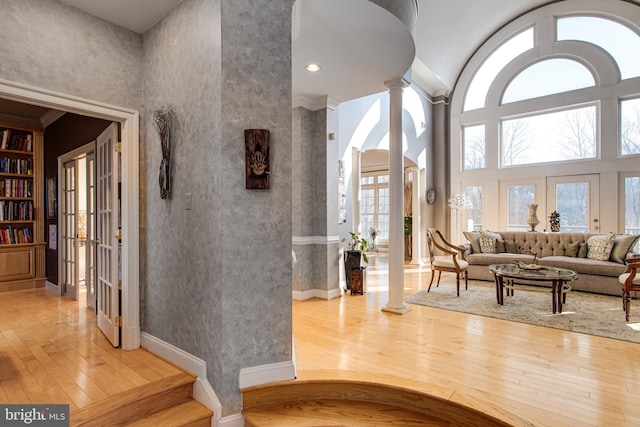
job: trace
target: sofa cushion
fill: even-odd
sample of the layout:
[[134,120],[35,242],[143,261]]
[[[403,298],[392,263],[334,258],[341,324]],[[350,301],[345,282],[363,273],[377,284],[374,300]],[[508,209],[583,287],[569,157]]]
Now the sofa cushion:
[[519,253],[517,243],[513,240],[506,240],[504,241],[505,245],[505,251],[506,253],[517,254]]
[[640,235],[616,234],[614,244],[611,252],[609,260],[615,262],[623,264],[625,261],[627,254],[635,245],[640,237]]
[[573,270],[580,274],[596,275],[603,276],[616,277],[623,273],[626,267],[624,265],[608,261],[602,261],[583,258],[575,258],[563,256],[542,257],[539,261],[540,265]]
[[587,240],[587,244],[588,248],[587,258],[594,260],[598,260],[603,261],[609,260],[611,253],[615,240],[615,234],[608,234],[606,235],[600,235],[592,236]]
[[574,242],[576,243],[571,242],[573,243],[567,243],[565,246],[565,251],[564,255],[568,257],[577,257],[580,244],[580,242]]
[[532,259],[531,255],[526,254],[494,253],[472,253],[474,254],[467,255],[465,259],[469,262],[470,265],[486,265],[519,262],[531,263]]
[[478,232],[474,232],[464,231],[463,233],[471,245],[474,253],[480,253],[481,251],[479,240],[480,238],[480,233]]
[[587,242],[581,242],[579,245],[578,253],[577,257],[580,258],[587,258],[588,251],[588,247]]

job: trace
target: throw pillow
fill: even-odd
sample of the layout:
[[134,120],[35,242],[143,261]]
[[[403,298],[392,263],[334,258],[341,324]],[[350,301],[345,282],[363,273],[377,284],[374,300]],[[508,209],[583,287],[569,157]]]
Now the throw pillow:
[[606,235],[597,235],[589,237],[587,241],[588,250],[587,257],[589,259],[605,261],[609,259],[615,240],[615,234],[608,234]]
[[497,240],[502,238],[499,233],[495,233],[490,231],[480,231],[480,242],[481,252],[486,253],[497,253]]
[[505,253],[506,251],[506,246],[505,241],[501,239],[497,239],[496,242],[496,247],[497,253]]
[[620,234],[616,235],[612,251],[609,260],[619,263],[624,264],[627,254],[635,245],[640,237],[640,235],[628,235]]
[[518,247],[515,241],[511,240],[506,240],[505,243],[505,248],[507,253],[511,253],[515,254],[519,253]]
[[471,244],[473,252],[476,253],[480,253],[481,251],[479,239],[480,239],[480,233],[478,232],[474,232],[464,231],[463,233],[464,235]]
[[577,257],[582,258],[587,258],[588,251],[588,247],[587,242],[580,242],[578,248],[578,253]]
[[579,248],[580,244],[580,242],[575,242],[577,243],[568,243],[565,247],[564,252],[565,250],[564,255],[570,257],[577,257],[578,255]]
[[489,236],[483,235],[481,235],[479,240],[482,254],[483,253],[497,253],[497,246],[496,244],[497,240]]

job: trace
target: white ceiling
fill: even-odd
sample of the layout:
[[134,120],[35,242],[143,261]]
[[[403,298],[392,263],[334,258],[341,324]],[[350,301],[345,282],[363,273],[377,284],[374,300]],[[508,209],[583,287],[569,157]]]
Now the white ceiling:
[[[507,22],[531,9],[548,2],[548,0],[418,0],[418,18],[413,40],[409,37],[406,28],[379,7],[367,0],[297,0],[293,13],[293,86],[294,104],[302,97],[313,100],[326,98],[339,102],[385,90],[384,82],[403,73],[412,64],[412,79],[434,96],[450,94],[464,65],[480,44]],[[140,34],[144,34],[183,0],[58,0],[64,3]],[[314,75],[304,71],[304,65],[311,61],[320,63],[323,69]]]
[[[406,65],[402,54],[412,56],[399,23],[385,18],[383,10],[367,0],[299,0],[300,14],[294,20],[293,66],[294,98],[299,95],[309,97],[328,96],[337,102],[386,90],[383,83]],[[485,39],[509,20],[534,7],[548,2],[548,0],[520,0],[516,1],[494,0],[417,0],[419,13],[415,33],[415,59],[413,69],[414,78],[433,95],[447,94],[452,90],[457,77],[467,60]],[[142,35],[167,13],[183,1],[181,0],[58,0]],[[313,76],[302,68],[315,57],[323,69]],[[375,62],[370,58],[376,56]]]

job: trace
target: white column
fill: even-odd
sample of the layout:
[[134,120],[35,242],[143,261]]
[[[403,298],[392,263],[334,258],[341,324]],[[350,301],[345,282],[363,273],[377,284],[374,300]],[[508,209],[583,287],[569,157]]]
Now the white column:
[[360,209],[360,200],[361,184],[360,180],[361,172],[361,152],[356,148],[352,146],[352,228],[354,232],[361,232]]
[[383,310],[404,315],[411,309],[404,301],[404,178],[402,133],[402,92],[407,83],[403,78],[397,78],[384,83],[389,88],[390,100],[389,162],[389,286],[388,290],[389,300]]
[[422,189],[419,170],[416,166],[410,169],[412,177],[412,259],[411,264],[420,265],[422,257],[421,252],[421,203],[420,196]]

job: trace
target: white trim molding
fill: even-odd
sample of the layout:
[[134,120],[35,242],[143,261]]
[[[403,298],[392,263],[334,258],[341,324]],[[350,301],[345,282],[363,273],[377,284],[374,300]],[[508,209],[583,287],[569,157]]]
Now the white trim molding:
[[[342,293],[340,288],[334,288],[336,289],[327,290],[315,289],[303,291],[292,290],[292,300],[303,301],[308,300],[313,298],[317,298],[326,300],[330,300],[336,298],[341,297]],[[346,288],[346,282],[344,282],[345,286]]]
[[274,363],[253,367],[241,368],[239,374],[239,387],[241,390],[249,387],[281,381],[292,380],[296,378],[295,364],[291,361],[286,361],[284,362]]
[[196,381],[194,385],[193,395],[194,399],[213,411],[212,426],[216,427],[222,425],[230,427],[235,425],[226,423],[221,424],[222,405],[207,379],[206,372],[206,362],[175,346],[147,333],[143,332],[141,335],[141,346],[182,369],[190,372],[196,375]]
[[6,80],[0,78],[0,96],[9,100],[36,105],[59,111],[69,112],[121,123],[122,161],[122,211],[122,319],[123,325],[121,337],[121,345],[124,350],[133,350],[140,347],[139,298],[139,190],[139,141],[140,137],[139,124],[140,119],[138,111],[78,97]]
[[292,245],[312,245],[316,244],[321,245],[327,245],[331,244],[340,243],[340,237],[335,235],[333,236],[292,236]]

